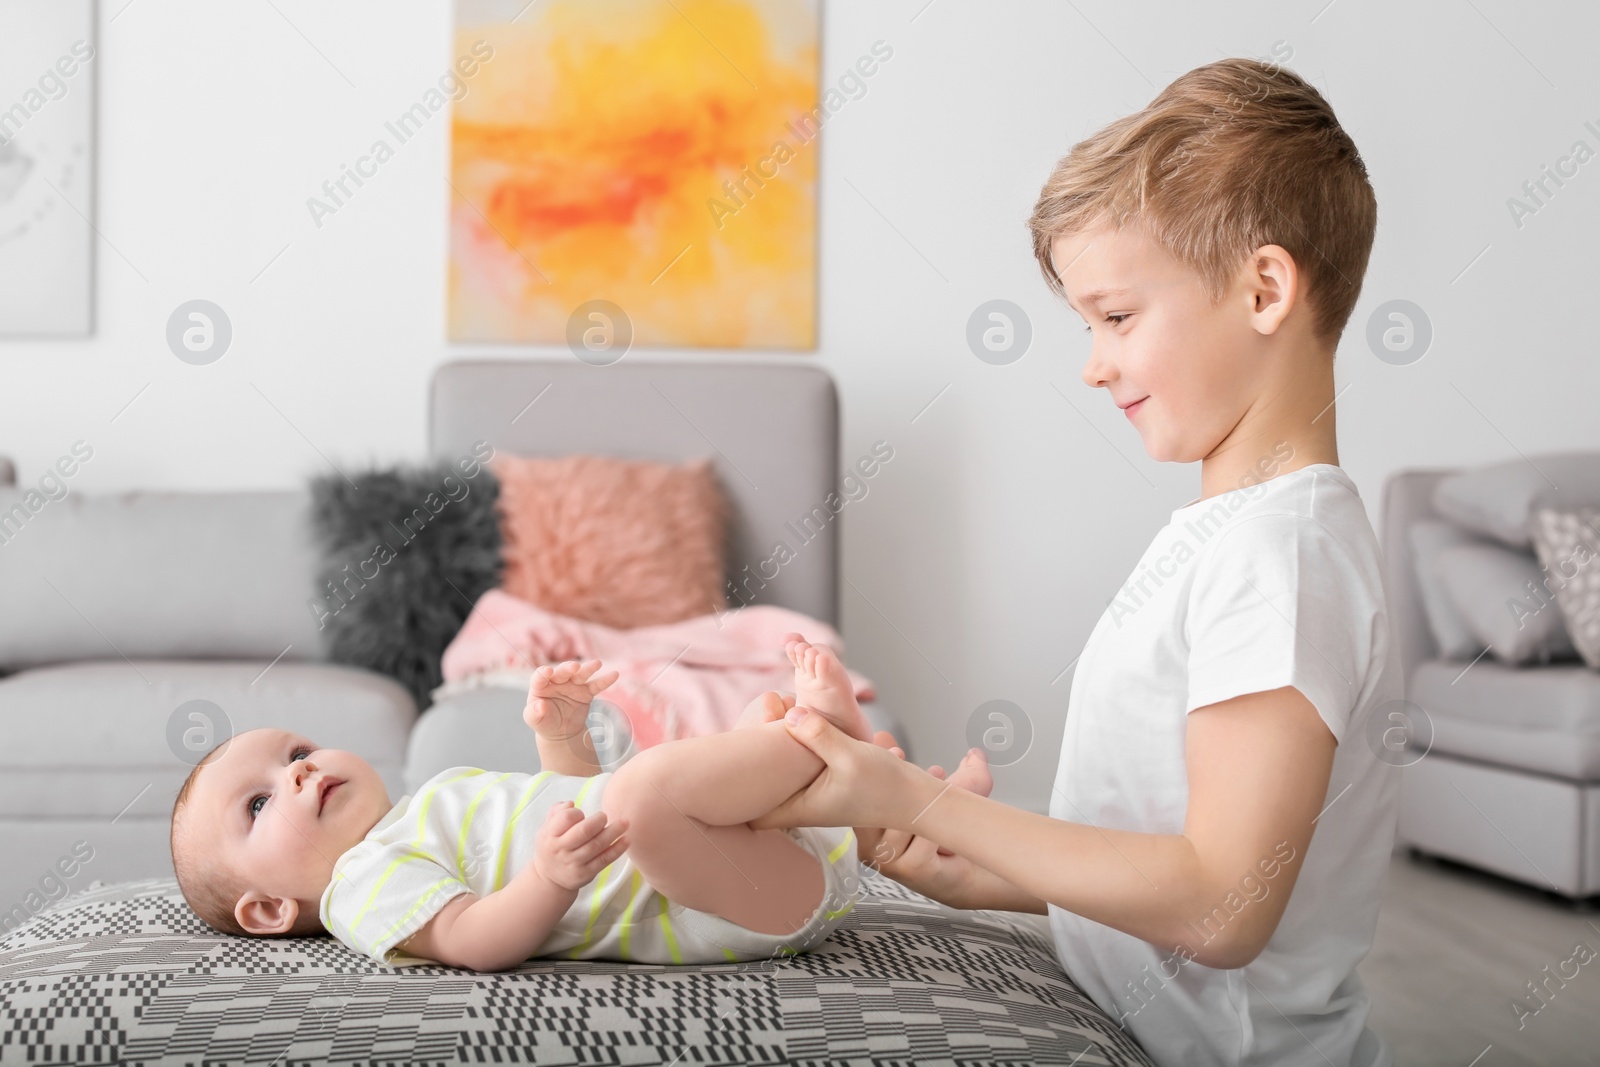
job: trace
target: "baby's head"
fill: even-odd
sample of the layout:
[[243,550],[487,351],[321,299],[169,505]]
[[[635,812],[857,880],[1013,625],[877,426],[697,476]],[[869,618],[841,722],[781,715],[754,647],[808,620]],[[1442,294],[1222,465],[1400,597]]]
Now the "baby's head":
[[194,768],[178,794],[172,814],[171,845],[174,869],[182,892],[193,910],[215,930],[239,936],[302,936],[324,932],[319,916],[320,901],[340,855],[361,841],[392,807],[384,783],[371,765],[351,752],[319,748],[304,737],[275,728],[246,731],[217,746]]
[[1130,414],[1152,458],[1188,462],[1204,458],[1237,426],[1265,406],[1293,407],[1296,422],[1308,421],[1328,400],[1333,350],[1357,302],[1375,235],[1377,205],[1362,158],[1319,91],[1291,71],[1252,59],[1230,58],[1202,66],[1176,79],[1141,111],[1116,120],[1072,148],[1045,182],[1029,223],[1035,255],[1048,284],[1088,321],[1093,347],[1082,377],[1091,386],[1106,387],[1121,408],[1143,400]]

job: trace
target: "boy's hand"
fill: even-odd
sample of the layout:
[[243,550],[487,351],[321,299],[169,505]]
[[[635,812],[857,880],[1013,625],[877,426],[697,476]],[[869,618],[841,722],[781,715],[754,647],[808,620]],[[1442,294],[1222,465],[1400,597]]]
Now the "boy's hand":
[[600,871],[620,857],[629,845],[625,837],[627,822],[623,820],[608,827],[606,813],[598,812],[586,816],[570,802],[563,802],[551,808],[537,836],[534,865],[541,878],[554,885],[573,892],[580,890],[597,876]]
[[970,860],[939,848],[929,839],[894,830],[886,830],[872,847],[870,855],[861,857],[863,862],[903,885],[952,907],[965,909],[977,872]]
[[602,661],[595,659],[583,663],[568,661],[536,668],[530,683],[529,698],[524,710],[524,720],[542,739],[559,741],[566,740],[585,734],[587,713],[593,698],[617,681],[620,672],[611,670],[597,676]]

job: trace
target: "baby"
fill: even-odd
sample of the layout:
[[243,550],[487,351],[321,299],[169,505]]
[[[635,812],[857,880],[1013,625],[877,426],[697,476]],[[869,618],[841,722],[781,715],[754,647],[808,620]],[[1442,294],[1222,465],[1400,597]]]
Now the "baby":
[[[534,730],[543,769],[535,775],[450,767],[394,805],[374,768],[350,752],[323,749],[284,730],[242,732],[206,755],[180,790],[173,812],[171,845],[179,885],[192,908],[214,929],[239,936],[305,936],[328,931],[350,947],[392,967],[436,962],[477,971],[503,970],[536,956],[670,963],[739,962],[805,951],[820,943],[851,908],[859,892],[859,863],[872,860],[883,831],[804,827],[757,830],[749,827],[815,778],[825,764],[786,732],[783,699],[773,692],[755,700],[728,733],[667,742],[639,752],[614,771],[600,771],[586,725],[590,701],[618,678],[595,661],[538,667],[523,717]],[[790,634],[785,648],[795,668],[795,703],[815,710],[857,739],[873,740],[846,673],[833,652]],[[987,794],[991,783],[983,760],[969,756],[948,781]]]

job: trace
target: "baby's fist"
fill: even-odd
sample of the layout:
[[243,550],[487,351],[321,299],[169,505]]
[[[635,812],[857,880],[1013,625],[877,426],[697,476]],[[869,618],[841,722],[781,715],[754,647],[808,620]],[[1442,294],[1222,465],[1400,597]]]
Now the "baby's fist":
[[593,880],[600,871],[620,857],[629,845],[625,836],[627,825],[626,819],[609,825],[605,812],[596,812],[587,816],[568,801],[551,808],[537,836],[534,866],[542,879],[575,893]]

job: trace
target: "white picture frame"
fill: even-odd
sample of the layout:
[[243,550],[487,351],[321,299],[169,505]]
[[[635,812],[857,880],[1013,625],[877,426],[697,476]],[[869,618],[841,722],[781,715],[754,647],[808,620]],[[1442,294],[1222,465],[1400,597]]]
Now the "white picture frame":
[[86,336],[93,332],[95,121],[97,0],[7,0],[0,4],[0,336]]

